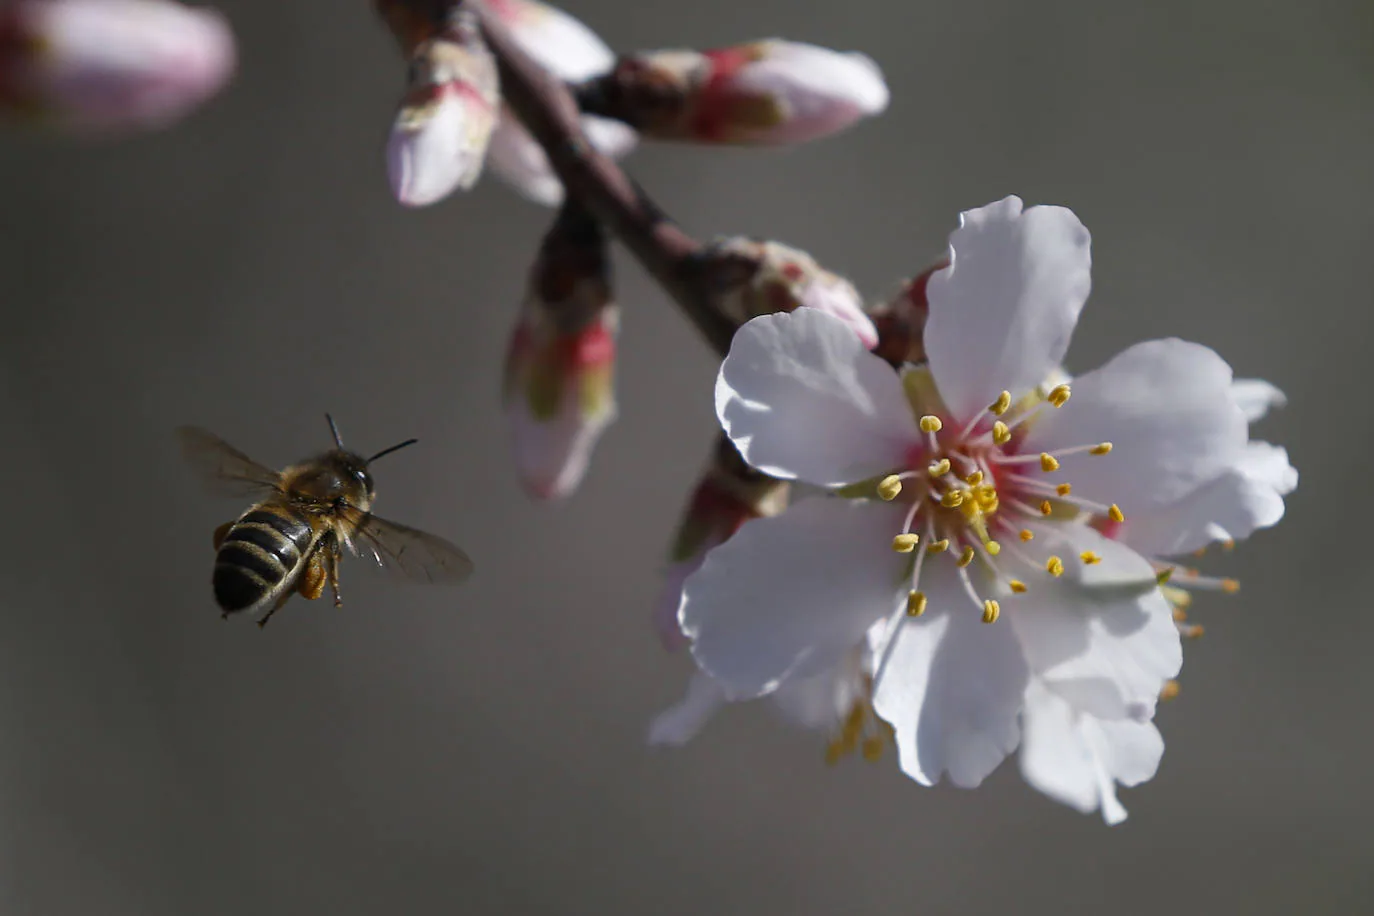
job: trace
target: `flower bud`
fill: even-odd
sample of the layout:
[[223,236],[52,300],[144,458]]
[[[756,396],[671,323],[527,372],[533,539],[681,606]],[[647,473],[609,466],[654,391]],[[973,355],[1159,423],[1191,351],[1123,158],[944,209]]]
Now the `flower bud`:
[[[559,80],[578,82],[608,72],[616,61],[613,52],[591,29],[562,10],[534,0],[487,0],[487,6],[503,22],[522,49]],[[554,174],[541,147],[508,109],[503,109],[488,155],[492,170],[524,196],[547,207],[557,205],[563,198],[562,185]],[[583,116],[582,124],[589,140],[600,152],[617,159],[629,153],[638,141],[634,130],[620,122],[594,116]]]
[[458,189],[469,189],[479,178],[495,124],[499,96],[496,65],[469,16],[459,14],[441,35],[421,42],[412,54],[407,93],[402,100],[387,147],[388,174],[395,198],[405,206],[417,207],[433,204]]
[[177,120],[218,92],[235,70],[234,37],[222,15],[209,10],[192,9],[170,0],[15,0],[0,8],[0,114],[15,112],[77,129],[110,130],[163,127]]
[[708,283],[717,293],[721,309],[740,324],[760,315],[790,311],[803,306],[815,308],[842,320],[854,330],[866,347],[871,348],[878,343],[877,331],[864,312],[860,295],[851,283],[822,267],[807,253],[773,241],[759,241],[741,237],[715,240],[703,254],[701,263]]
[[844,130],[861,118],[885,111],[890,96],[880,70],[870,58],[858,53],[843,53],[807,44],[771,39],[710,51],[673,50],[640,53],[623,58],[609,75],[581,86],[580,94],[585,110],[621,119],[652,139],[759,145],[807,142]]
[[870,310],[868,314],[877,330],[881,342],[874,353],[894,365],[923,362],[926,357],[923,339],[923,333],[929,310],[926,290],[929,280],[934,273],[949,266],[949,261],[945,258],[917,276],[903,283],[899,291],[888,301]]
[[612,300],[607,243],[599,224],[578,207],[566,206],[547,235],[530,275],[527,295],[506,356],[504,398],[518,475],[529,495],[541,499],[559,499],[571,494],[583,478],[596,442],[616,416],[613,377],[618,311]]
[[664,648],[671,652],[686,644],[677,617],[684,583],[703,563],[708,552],[726,541],[749,519],[776,515],[787,506],[790,484],[764,475],[745,464],[731,443],[722,437],[718,442],[710,464],[699,480],[677,529],[654,614],[654,622]]

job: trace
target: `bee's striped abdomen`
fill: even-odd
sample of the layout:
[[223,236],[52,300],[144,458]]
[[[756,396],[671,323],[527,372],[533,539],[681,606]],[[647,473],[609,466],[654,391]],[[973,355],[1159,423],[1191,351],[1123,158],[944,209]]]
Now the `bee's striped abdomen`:
[[291,580],[304,559],[313,539],[312,528],[301,519],[273,507],[260,507],[249,511],[232,526],[219,548],[213,574],[213,587],[217,604],[227,613],[251,608],[278,594],[284,582]]

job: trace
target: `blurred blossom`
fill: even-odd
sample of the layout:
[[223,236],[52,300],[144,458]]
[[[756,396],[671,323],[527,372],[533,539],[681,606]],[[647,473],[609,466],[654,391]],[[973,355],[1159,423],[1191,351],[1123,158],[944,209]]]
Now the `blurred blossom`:
[[711,51],[671,50],[639,53],[622,59],[609,76],[583,87],[583,98],[593,111],[616,116],[653,139],[736,144],[780,144],[808,142],[847,129],[861,118],[883,113],[890,97],[882,73],[873,60],[857,52],[843,53],[807,44],[771,39]]
[[[522,49],[559,79],[571,82],[581,81],[604,73],[614,65],[614,54],[602,40],[585,25],[562,10],[534,0],[486,0],[487,6],[502,20]],[[527,198],[547,206],[557,205],[563,198],[563,187],[554,174],[542,149],[507,108],[503,108],[492,142],[490,157],[492,170]],[[600,151],[614,158],[621,158],[632,150],[637,140],[635,132],[623,123],[590,115],[581,119],[589,141]]]
[[480,176],[495,123],[499,95],[495,62],[468,17],[458,17],[440,36],[422,41],[412,54],[407,90],[394,123],[387,149],[388,174],[394,195],[401,204],[413,207],[432,205],[456,190],[470,188]]
[[530,275],[527,295],[507,353],[503,398],[511,431],[515,463],[522,483],[531,496],[541,499],[558,499],[572,494],[583,478],[596,442],[617,415],[613,379],[618,312],[612,298],[606,240],[598,224],[580,209],[565,206],[546,238]]
[[0,113],[11,112],[81,130],[153,129],[171,124],[213,96],[227,82],[235,67],[234,39],[222,14],[161,0],[0,0]]
[[757,241],[740,236],[715,240],[700,257],[708,281],[717,292],[721,309],[740,324],[760,315],[790,311],[803,306],[819,310],[838,318],[851,328],[868,349],[877,344],[878,334],[871,320],[865,315],[860,294],[850,282],[823,268],[807,253],[774,241]]
[[[926,282],[928,363],[895,373],[840,321],[811,309],[753,319],[739,331],[717,379],[716,402],[721,425],[749,464],[763,473],[832,490],[832,495],[803,500],[776,517],[753,521],[712,552],[684,586],[679,619],[698,663],[730,700],[769,695],[834,667],[881,626],[874,652],[872,706],[894,728],[901,769],[918,782],[976,786],[1026,739],[1022,766],[1030,782],[1062,801],[1120,819],[1113,786],[1149,779],[1159,759],[1150,724],[1156,703],[1182,665],[1180,634],[1161,584],[1171,573],[1153,557],[1223,536],[1234,539],[1277,521],[1295,476],[1280,449],[1251,441],[1229,366],[1209,348],[1173,339],[1142,343],[1068,385],[1059,367],[1090,287],[1090,235],[1070,210],[1054,207],[1030,208],[1013,197],[964,214],[950,240],[949,263]],[[1093,786],[1065,776],[1071,758]]]

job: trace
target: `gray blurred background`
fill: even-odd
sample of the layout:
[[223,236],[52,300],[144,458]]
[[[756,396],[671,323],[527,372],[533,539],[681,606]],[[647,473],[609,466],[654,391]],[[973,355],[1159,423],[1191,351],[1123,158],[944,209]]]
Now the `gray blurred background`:
[[[1374,8],[1360,0],[1104,3],[1087,0],[864,0],[804,6],[779,0],[576,0],[567,7],[620,48],[721,44],[773,34],[869,52],[884,68],[894,95],[888,114],[836,139],[785,152],[645,148],[631,160],[634,173],[690,231],[768,234],[809,250],[876,297],[941,253],[958,211],[1008,195],[1073,207],[1094,233],[1095,290],[1070,359],[1082,371],[1139,338],[1176,335],[1211,343],[1243,374],[1273,379],[1293,400],[1259,432],[1288,446],[1303,479],[1284,523],[1208,567],[1243,579],[1243,593],[1198,602],[1209,636],[1188,647],[1182,696],[1159,713],[1169,747],[1156,780],[1123,796],[1133,817],[1115,830],[1040,797],[1006,764],[979,792],[919,788],[887,762],[824,767],[822,739],[787,728],[764,706],[732,708],[682,751],[649,751],[642,741],[649,716],[681,694],[688,660],[662,656],[647,619],[665,546],[712,437],[712,355],[628,258],[620,258],[622,421],[606,436],[585,487],[565,506],[531,506],[507,463],[498,369],[532,249],[550,216],[494,182],[428,211],[405,212],[389,198],[380,152],[404,70],[366,2],[222,0],[241,38],[241,76],[226,95],[170,133],[93,146],[7,132],[0,141],[0,466],[7,502],[0,548],[0,906],[6,914],[737,913],[1350,913],[1370,908],[1371,639],[1366,522],[1371,509],[1368,356],[1374,253]],[[477,559],[480,574],[462,591],[405,589],[345,568],[345,608],[293,601],[267,630],[218,619],[209,590],[211,530],[243,507],[205,497],[180,462],[170,430],[201,423],[268,464],[282,464],[327,445],[326,408],[362,451],[416,435],[423,444],[378,468],[383,513],[459,540]]]

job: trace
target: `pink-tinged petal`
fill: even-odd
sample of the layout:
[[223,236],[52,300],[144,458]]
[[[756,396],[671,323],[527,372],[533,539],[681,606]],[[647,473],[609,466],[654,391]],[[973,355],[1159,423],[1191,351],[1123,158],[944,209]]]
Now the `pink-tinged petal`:
[[388,176],[393,194],[398,202],[409,207],[428,206],[441,200],[456,190],[470,188],[481,175],[486,145],[476,141],[481,125],[473,123],[472,101],[457,87],[435,87],[431,96],[426,100],[410,99],[405,103],[388,140],[387,153]]
[[1275,525],[1284,516],[1284,497],[1297,486],[1297,471],[1289,465],[1285,449],[1263,442],[1253,441],[1248,443],[1237,466],[1185,497],[1169,505],[1130,515],[1111,535],[1146,556],[1163,557],[1187,554],[1219,541],[1246,539],[1257,530]]
[[1116,797],[1116,782],[1132,787],[1153,777],[1163,753],[1163,739],[1152,722],[1104,721],[1077,712],[1066,700],[1033,679],[1026,695],[1020,762],[1021,771],[1028,784],[1055,800],[1086,814],[1100,809],[1105,822],[1112,826],[1126,820],[1127,813]]
[[1231,392],[1233,397],[1250,423],[1258,422],[1272,409],[1280,409],[1287,405],[1287,396],[1273,384],[1261,379],[1237,379],[1232,383]]
[[745,699],[769,693],[791,678],[811,676],[836,666],[862,640],[867,629],[897,607],[906,558],[892,551],[891,540],[901,523],[901,509],[884,503],[818,497],[798,503],[777,516],[747,522],[729,541],[711,551],[701,569],[687,579],[679,619],[685,634],[693,640],[692,653],[701,667],[723,684],[730,699]]
[[648,741],[651,745],[679,746],[685,744],[697,735],[717,710],[727,702],[724,690],[710,677],[697,671],[691,677],[686,694],[682,700],[655,716],[650,725]]
[[945,773],[956,787],[975,788],[1014,750],[1019,739],[1018,717],[1029,673],[1013,630],[1003,623],[983,624],[980,610],[973,606],[957,582],[950,563],[930,563],[921,583],[931,607],[922,617],[903,621],[875,690],[874,705],[878,714],[895,728],[901,768],[910,777],[925,785],[934,785]]
[[615,62],[615,54],[594,31],[562,9],[534,0],[486,0],[487,5],[504,23],[522,49],[556,77],[565,81],[580,81],[607,71]]
[[950,266],[933,274],[925,288],[930,310],[924,338],[931,369],[943,399],[956,418],[970,417],[996,401],[1002,389],[1018,396],[1046,380],[1059,367],[1090,289],[1090,235],[1070,209],[1040,205],[1023,211],[1020,198],[1009,198],[960,215],[960,226],[950,237]]
[[902,465],[908,445],[920,436],[897,375],[888,365],[865,349],[862,342],[844,322],[814,309],[800,309],[794,312],[764,316],[749,321],[737,332],[719,374],[715,394],[717,414],[724,429],[749,464],[775,478],[800,480],[823,486],[837,486],[862,480]]
[[[556,206],[563,201],[563,187],[553,172],[542,149],[509,111],[503,111],[488,152],[488,163],[493,172],[532,202],[545,206]],[[622,158],[634,149],[638,138],[633,130],[621,123],[591,116],[581,119],[588,138],[594,147],[614,159]]]
[[[1002,618],[1011,623],[1031,669],[1053,690],[1063,683],[1084,711],[1103,718],[1138,717],[1143,709],[1151,709],[1165,682],[1178,674],[1182,663],[1181,639],[1173,621],[1171,608],[1156,585],[1154,567],[1134,550],[1081,524],[1041,526],[1031,555],[1059,555],[1067,571],[1058,579],[1043,573],[1027,580],[1028,592],[1003,601]],[[1091,564],[1081,559],[1085,554],[1098,558]]]
[[1101,368],[1074,379],[1071,398],[1061,409],[1045,411],[1029,432],[1024,447],[1030,453],[1104,442],[1114,444],[1110,454],[1099,456],[1081,453],[1061,458],[1060,469],[1047,480],[1072,483],[1074,495],[1107,504],[1117,503],[1128,517],[1167,506],[1183,498],[1235,466],[1245,450],[1248,435],[1246,417],[1231,395],[1232,372],[1226,362],[1208,347],[1175,339],[1145,342],[1127,349]]
[[826,272],[802,288],[799,297],[801,307],[812,308],[832,316],[845,323],[858,338],[866,349],[871,350],[878,342],[877,330],[864,311],[864,304],[856,288],[848,281],[829,272]]

